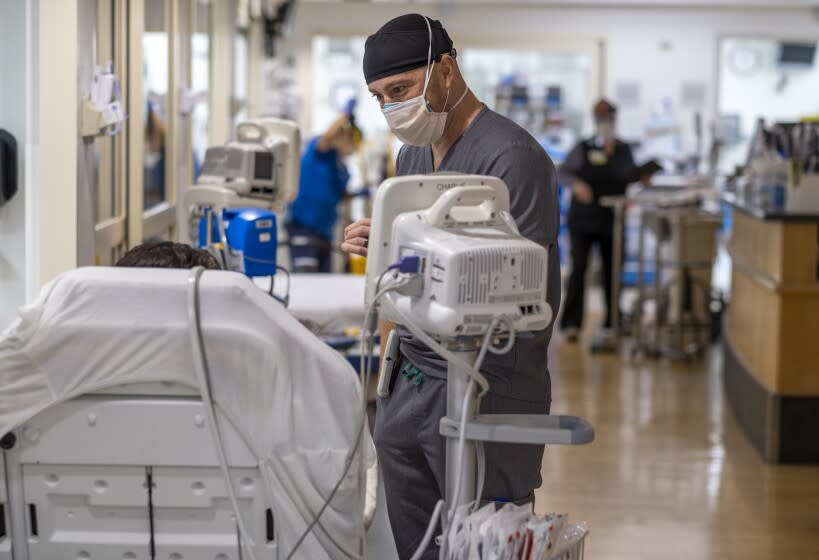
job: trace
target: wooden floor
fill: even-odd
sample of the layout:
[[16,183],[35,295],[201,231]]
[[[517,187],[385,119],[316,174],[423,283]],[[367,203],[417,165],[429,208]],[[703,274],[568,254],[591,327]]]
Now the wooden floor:
[[[543,485],[537,493],[536,511],[568,512],[573,519],[587,521],[590,532],[586,546],[586,560],[733,560],[819,560],[819,467],[770,466],[764,463],[734,421],[722,394],[721,353],[718,348],[701,363],[683,367],[666,361],[634,360],[588,354],[583,345],[566,345],[556,333],[550,357],[553,389],[553,412],[580,415],[593,423],[597,440],[588,446],[547,448],[543,466]],[[819,434],[818,426],[804,427]]]

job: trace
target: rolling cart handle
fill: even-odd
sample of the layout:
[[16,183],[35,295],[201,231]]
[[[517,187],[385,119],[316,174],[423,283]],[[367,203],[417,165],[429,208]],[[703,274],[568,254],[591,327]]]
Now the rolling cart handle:
[[[594,440],[594,430],[589,422],[576,416],[560,415],[514,414],[488,414],[478,416],[466,424],[465,439],[488,442],[509,443],[536,445],[578,445],[590,443]],[[446,417],[440,421],[440,433],[449,438],[457,438],[460,433],[459,421]]]

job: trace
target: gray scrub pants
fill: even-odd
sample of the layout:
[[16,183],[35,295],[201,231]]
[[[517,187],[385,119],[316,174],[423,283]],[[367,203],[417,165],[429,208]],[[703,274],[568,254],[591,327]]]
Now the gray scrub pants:
[[[426,375],[421,385],[415,385],[402,374],[399,366],[394,376],[391,396],[378,399],[374,438],[383,477],[388,514],[400,560],[409,560],[421,543],[435,505],[445,494],[445,438],[439,434],[439,421],[446,413],[446,380]],[[486,472],[483,500],[522,503],[534,502],[533,490],[539,486],[543,447],[505,444],[485,444]],[[498,395],[490,391],[481,401],[481,413],[519,413],[546,414],[549,410],[549,403],[524,401]],[[422,560],[438,560],[439,548],[432,543]],[[435,534],[440,534],[440,525]]]

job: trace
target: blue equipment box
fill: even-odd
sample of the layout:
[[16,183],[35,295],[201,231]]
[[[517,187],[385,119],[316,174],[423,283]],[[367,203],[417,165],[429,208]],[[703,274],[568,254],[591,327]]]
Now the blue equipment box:
[[[243,273],[250,277],[275,275],[277,267],[276,255],[277,251],[277,219],[275,214],[265,209],[249,207],[222,209],[222,218],[228,247],[222,248],[228,269]],[[206,230],[208,216],[212,219],[212,244],[220,243],[219,230],[216,219],[212,211],[208,210],[199,222],[198,248],[205,248]]]

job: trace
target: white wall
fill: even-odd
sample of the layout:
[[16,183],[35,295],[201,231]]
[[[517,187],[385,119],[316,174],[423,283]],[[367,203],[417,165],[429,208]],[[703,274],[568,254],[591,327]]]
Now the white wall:
[[[785,38],[810,39],[819,36],[819,25],[812,9],[805,7],[775,9],[750,8],[564,7],[530,6],[500,2],[476,5],[437,5],[410,3],[321,2],[300,3],[294,15],[292,30],[292,46],[298,56],[301,85],[306,107],[310,107],[311,83],[310,44],[313,34],[345,35],[370,34],[389,19],[404,13],[420,11],[442,21],[458,46],[459,39],[474,43],[479,40],[493,46],[502,45],[505,40],[525,38],[533,43],[548,37],[571,41],[581,38],[596,38],[605,43],[604,94],[614,98],[618,83],[633,82],[640,88],[640,104],[635,108],[621,107],[620,132],[627,137],[640,137],[654,105],[667,96],[672,99],[690,147],[694,109],[680,110],[681,87],[685,83],[703,84],[705,88],[703,115],[706,124],[714,119],[717,105],[718,45],[720,36],[772,36]],[[303,130],[312,130],[309,111],[303,111]]]
[[18,195],[0,211],[0,331],[15,317],[17,308],[35,298],[41,286],[62,272],[77,267],[77,125],[79,108],[76,91],[77,77],[77,0],[0,0],[0,126],[9,130],[16,136],[20,151],[18,175],[20,179]]
[[0,0],[0,37],[2,41],[0,48],[0,127],[10,132],[16,139],[18,146],[18,192],[12,200],[0,209],[0,331],[16,316],[16,308],[24,302],[26,297],[26,212],[25,157],[27,140],[26,121],[27,104],[26,85],[27,81],[26,66],[26,3],[15,0]]
[[[734,166],[745,162],[749,143],[756,129],[757,118],[763,117],[767,123],[778,122],[792,122],[804,117],[819,115],[819,60],[814,60],[813,66],[803,68],[783,67],[778,63],[780,46],[777,40],[747,39],[726,39],[722,42],[721,73],[721,83],[719,104],[721,112],[740,116],[741,141],[723,150],[722,166],[727,170],[732,170]],[[749,66],[737,68],[736,56],[750,56]]]

